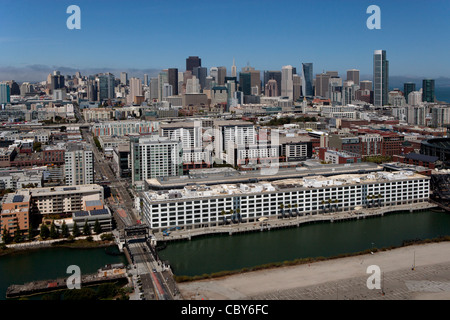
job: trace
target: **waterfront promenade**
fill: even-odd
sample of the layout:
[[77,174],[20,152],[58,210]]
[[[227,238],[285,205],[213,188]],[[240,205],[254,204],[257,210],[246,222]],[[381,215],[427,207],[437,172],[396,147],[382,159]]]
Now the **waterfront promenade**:
[[267,220],[255,222],[232,224],[215,227],[208,227],[196,229],[184,230],[176,230],[170,231],[169,235],[164,235],[162,232],[154,233],[154,236],[157,242],[184,240],[190,240],[195,237],[208,235],[221,234],[227,234],[231,235],[237,233],[248,232],[265,231],[273,229],[292,227],[299,226],[306,223],[323,222],[333,222],[354,219],[362,219],[370,217],[382,216],[385,214],[404,211],[420,211],[438,207],[435,203],[425,202],[408,204],[392,206],[388,206],[369,208],[362,208],[358,210],[348,210],[329,213],[323,213],[312,215],[301,216],[279,219],[276,217],[267,217]]

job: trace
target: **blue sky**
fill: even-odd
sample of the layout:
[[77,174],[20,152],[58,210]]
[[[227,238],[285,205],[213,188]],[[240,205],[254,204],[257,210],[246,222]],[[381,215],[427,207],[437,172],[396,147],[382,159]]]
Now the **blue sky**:
[[[360,69],[363,75],[372,73],[372,54],[375,49],[385,49],[390,63],[390,75],[421,77],[450,77],[450,60],[447,55],[450,50],[450,0],[419,1],[415,0],[315,0],[270,0],[200,0],[166,1],[144,0],[140,1],[92,0],[55,0],[51,1],[1,0],[0,13],[0,75],[23,71],[32,66],[36,69],[63,67],[86,70],[98,68],[159,70],[170,67],[185,69],[185,59],[192,54],[202,57],[202,65],[208,67],[225,65],[229,71],[234,56],[238,69],[248,64],[260,70],[280,70],[283,65],[292,65],[299,68],[302,62],[314,62],[314,73],[319,73],[323,70],[336,70],[342,73],[351,68]],[[74,4],[81,8],[81,30],[70,30],[66,28],[67,7]],[[374,4],[381,8],[381,30],[370,30],[366,28],[367,7]]]

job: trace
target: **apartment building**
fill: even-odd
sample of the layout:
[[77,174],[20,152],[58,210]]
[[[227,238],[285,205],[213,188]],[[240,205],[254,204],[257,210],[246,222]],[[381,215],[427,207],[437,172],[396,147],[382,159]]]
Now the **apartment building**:
[[65,179],[66,185],[72,186],[75,185],[79,185],[90,184],[94,183],[94,163],[93,152],[88,145],[84,144],[68,144],[67,149],[65,153],[65,163],[64,167],[65,173]]
[[0,222],[1,234],[3,234],[3,230],[6,228],[11,236],[14,236],[14,233],[19,229],[24,235],[28,234],[29,226],[29,219],[31,203],[31,198],[30,193],[24,190],[21,190],[14,193],[10,193],[5,195],[1,203]]
[[145,222],[154,230],[161,230],[175,226],[187,229],[209,226],[217,226],[232,220],[236,221],[257,222],[259,218],[284,215],[295,216],[322,214],[331,210],[348,210],[356,207],[385,206],[423,202],[429,200],[430,178],[425,176],[408,171],[398,172],[377,172],[365,174],[349,174],[326,177],[322,176],[314,176],[297,179],[288,179],[264,182],[232,184],[198,185],[186,185],[180,189],[150,191],[143,193],[143,214]]
[[46,215],[47,214],[70,213],[85,210],[85,201],[96,200],[104,201],[104,190],[102,186],[94,184],[87,184],[85,185],[50,187],[23,189],[30,193],[32,200],[32,209],[34,213]]
[[156,177],[175,176],[182,174],[182,164],[183,150],[181,141],[173,141],[166,137],[152,136],[148,137],[144,136],[139,137],[131,137],[131,155],[132,177],[133,182],[143,181]]

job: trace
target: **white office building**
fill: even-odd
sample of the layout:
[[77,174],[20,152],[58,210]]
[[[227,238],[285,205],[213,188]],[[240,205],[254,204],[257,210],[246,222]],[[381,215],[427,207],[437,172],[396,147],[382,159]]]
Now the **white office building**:
[[143,193],[143,213],[145,222],[154,230],[162,230],[174,226],[189,229],[200,227],[221,225],[227,221],[257,222],[260,217],[267,217],[317,215],[332,211],[349,210],[359,206],[364,207],[389,206],[404,204],[411,204],[428,201],[430,189],[429,182],[431,178],[408,171],[398,172],[380,172],[368,174],[350,174],[327,177],[319,176],[307,177],[300,179],[291,179],[243,184],[188,185],[181,189],[177,189],[161,191],[151,191]]

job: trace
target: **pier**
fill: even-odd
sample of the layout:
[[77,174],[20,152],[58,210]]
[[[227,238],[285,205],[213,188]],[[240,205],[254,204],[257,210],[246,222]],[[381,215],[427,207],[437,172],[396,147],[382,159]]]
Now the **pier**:
[[[56,291],[68,289],[67,282],[67,278],[60,278],[52,280],[47,280],[35,281],[19,285],[16,284],[9,286],[6,292],[6,298],[16,298],[46,293]],[[126,271],[124,267],[120,267],[118,268],[100,269],[98,273],[80,276],[81,280],[81,287],[91,286],[120,281],[128,282]]]
[[209,227],[186,230],[177,230],[171,231],[169,235],[160,232],[153,234],[157,242],[165,242],[190,240],[195,237],[224,234],[229,235],[248,232],[269,231],[273,229],[287,228],[294,227],[298,227],[303,224],[322,222],[337,222],[341,221],[362,219],[382,216],[386,214],[397,212],[412,212],[432,209],[438,207],[437,203],[427,202],[407,204],[400,205],[378,207],[372,208],[362,208],[358,210],[348,210],[328,213],[310,214],[302,216],[292,217],[280,219],[276,216],[272,217],[264,217],[263,221],[249,222],[240,223],[214,227]]

